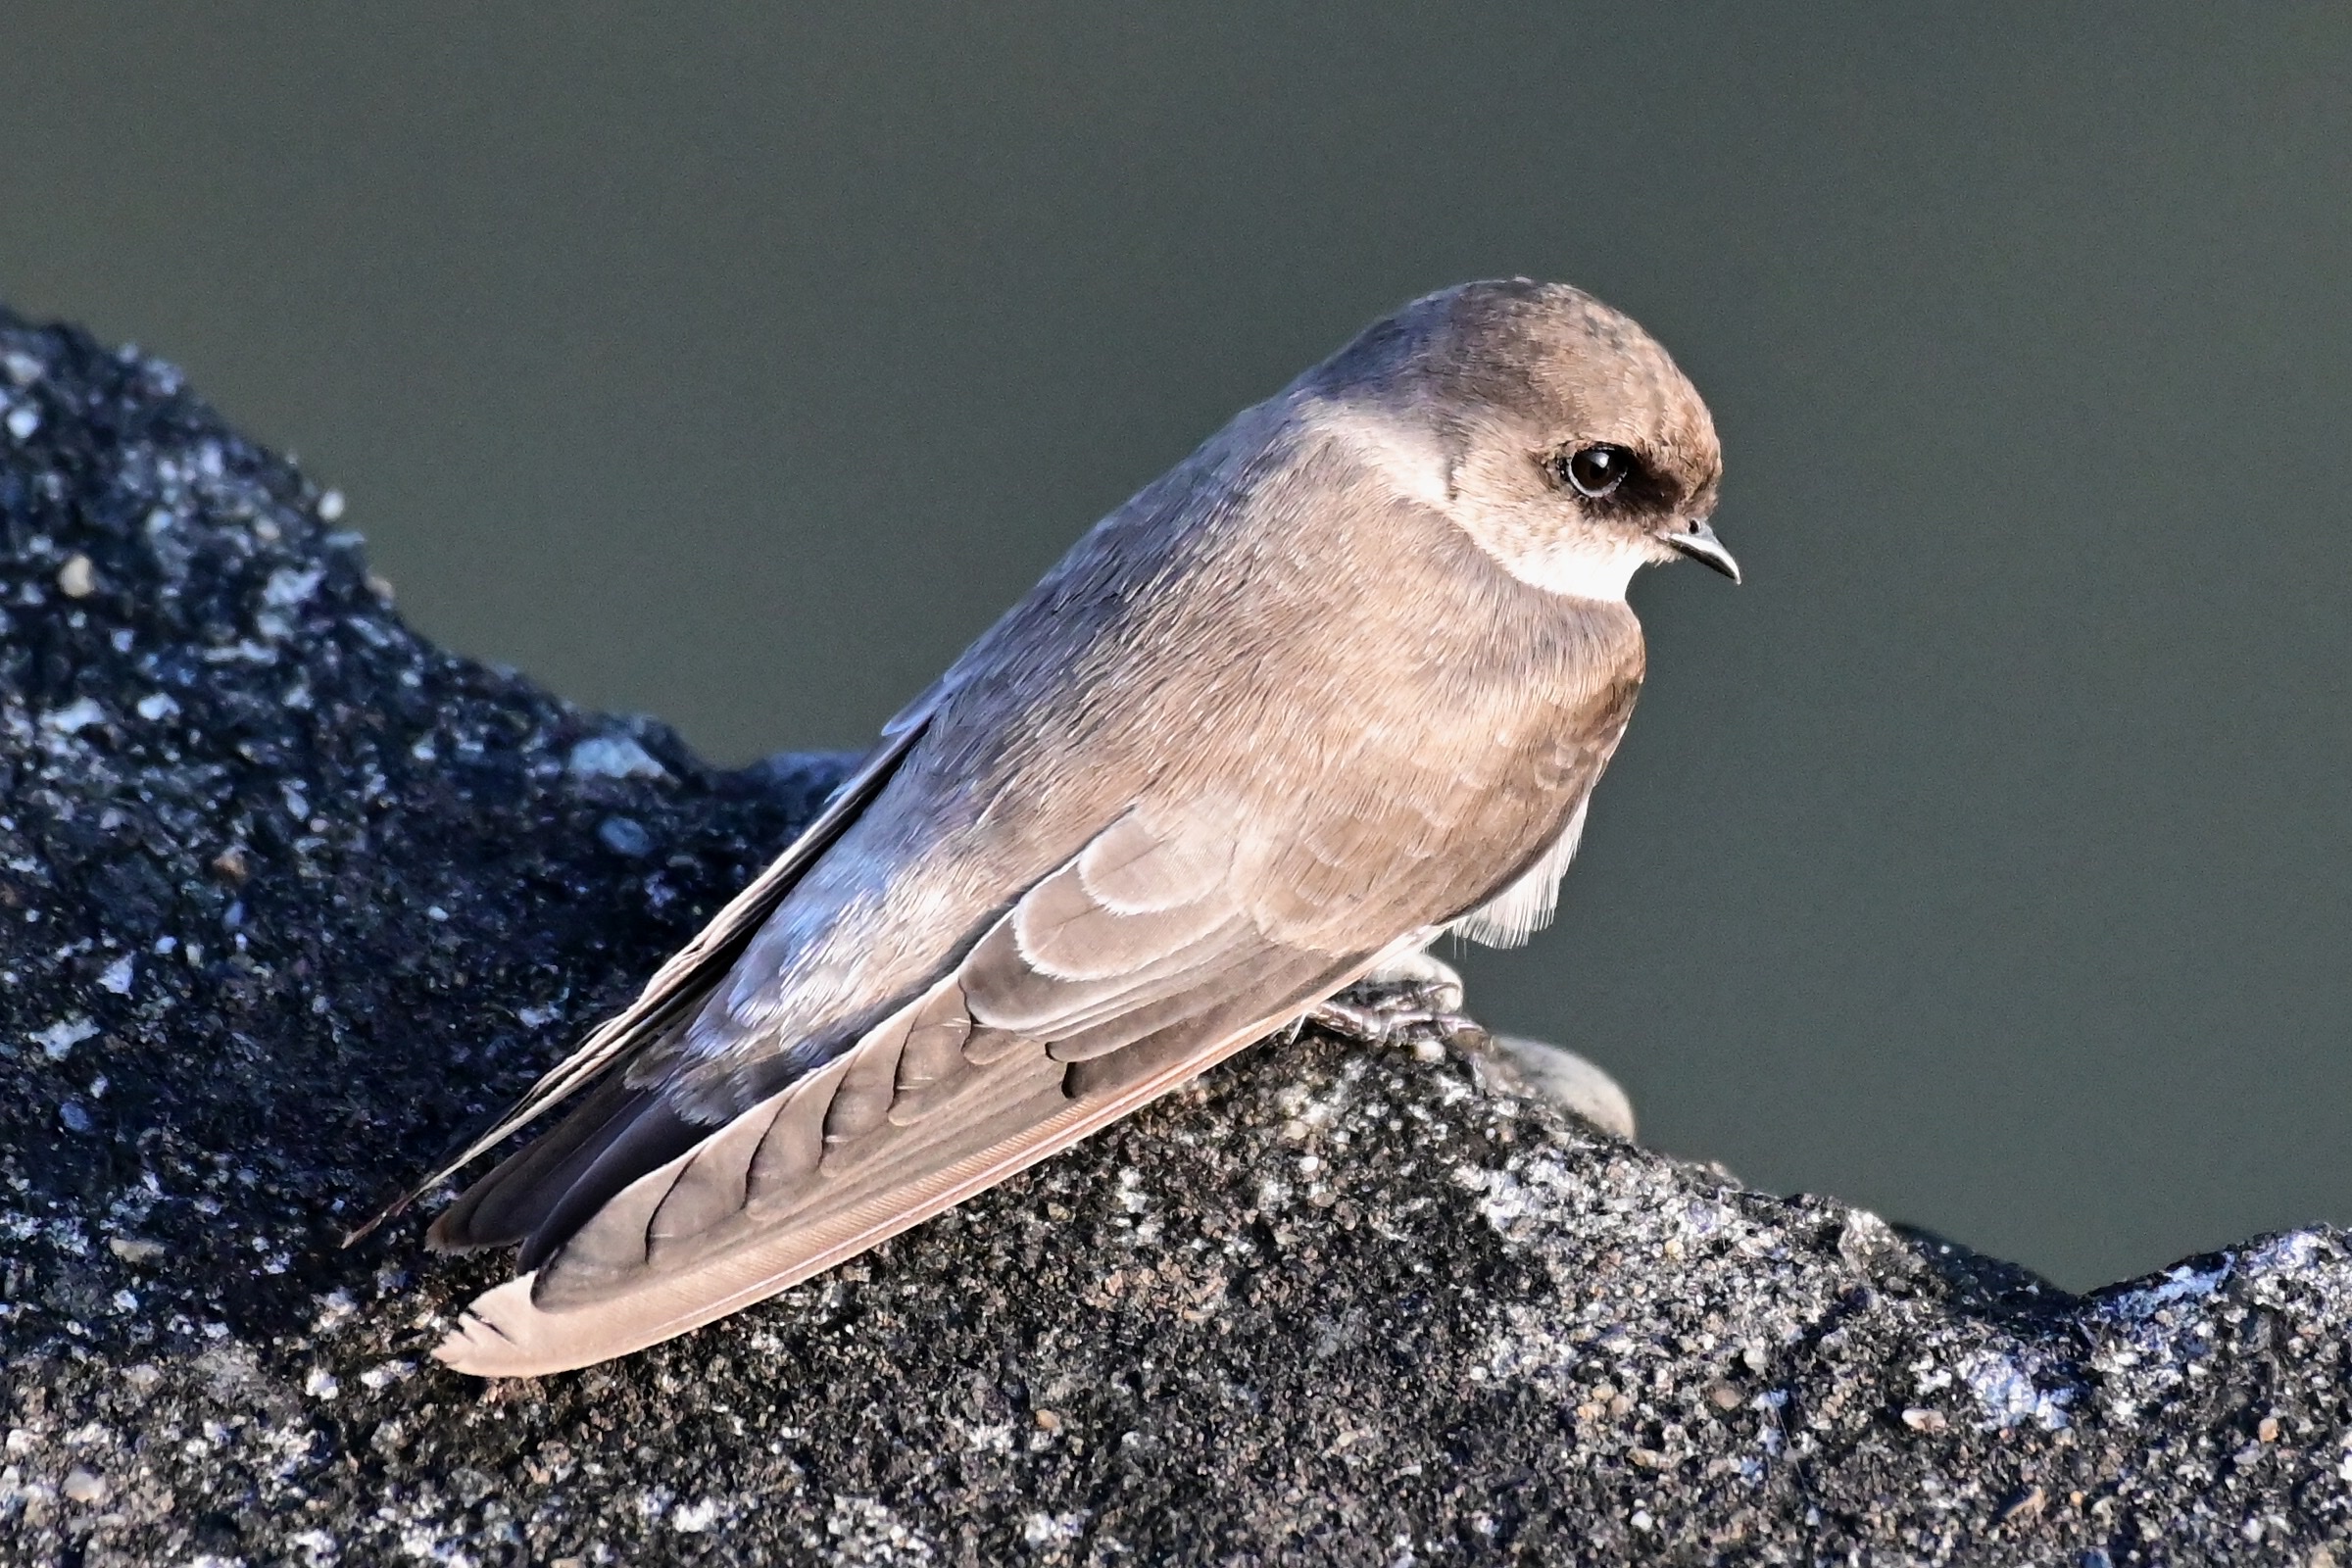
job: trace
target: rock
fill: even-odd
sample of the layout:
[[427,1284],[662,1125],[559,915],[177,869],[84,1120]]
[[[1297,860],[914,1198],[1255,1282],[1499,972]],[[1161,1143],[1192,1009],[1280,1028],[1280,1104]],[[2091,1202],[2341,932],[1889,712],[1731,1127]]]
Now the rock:
[[395,618],[325,492],[218,423],[163,363],[0,317],[0,1562],[1317,1562],[2341,1560],[2352,1520],[2346,1364],[2352,1251],[2333,1230],[2278,1235],[2079,1299],[1998,1262],[1821,1198],[1777,1198],[1619,1141],[1505,1088],[1494,1060],[1307,1036],[1260,1047],[1083,1148],[773,1302],[622,1363],[522,1385],[483,1385],[441,1371],[425,1353],[462,1303],[505,1265],[424,1255],[417,1216],[348,1251],[339,1230],[554,1058],[785,840],[841,768],[825,757],[714,772],[658,724],[594,715],[425,645]]
[[1613,1077],[1584,1056],[1556,1045],[1508,1035],[1496,1035],[1494,1044],[1531,1088],[1606,1133],[1630,1141],[1638,1135],[1635,1112],[1629,1097]]

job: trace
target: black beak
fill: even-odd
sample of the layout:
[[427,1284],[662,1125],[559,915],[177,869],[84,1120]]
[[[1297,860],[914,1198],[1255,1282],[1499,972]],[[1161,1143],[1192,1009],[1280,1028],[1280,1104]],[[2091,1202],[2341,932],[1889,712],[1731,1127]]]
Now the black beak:
[[1669,531],[1660,536],[1663,542],[1680,553],[1703,564],[1728,577],[1736,584],[1741,582],[1741,573],[1737,562],[1706,522],[1693,520],[1684,529]]

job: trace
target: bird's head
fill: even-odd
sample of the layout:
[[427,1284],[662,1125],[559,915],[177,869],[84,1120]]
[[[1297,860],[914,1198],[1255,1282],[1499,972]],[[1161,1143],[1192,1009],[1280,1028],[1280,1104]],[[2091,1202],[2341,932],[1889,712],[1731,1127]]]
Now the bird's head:
[[1439,507],[1512,575],[1554,592],[1617,600],[1638,566],[1689,556],[1739,581],[1740,567],[1711,529],[1722,460],[1711,416],[1696,391],[1658,343],[1631,319],[1572,286],[1523,280],[1472,282],[1424,297],[1372,326],[1298,383],[1313,414],[1368,453],[1417,498]]

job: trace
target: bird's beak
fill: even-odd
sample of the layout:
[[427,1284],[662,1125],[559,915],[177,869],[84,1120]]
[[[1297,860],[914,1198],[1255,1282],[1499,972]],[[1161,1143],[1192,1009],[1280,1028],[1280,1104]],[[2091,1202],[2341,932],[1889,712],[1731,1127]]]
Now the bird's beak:
[[1728,577],[1736,584],[1741,582],[1741,573],[1737,562],[1705,520],[1691,520],[1682,529],[1670,530],[1659,536],[1663,542],[1683,555],[1699,562]]

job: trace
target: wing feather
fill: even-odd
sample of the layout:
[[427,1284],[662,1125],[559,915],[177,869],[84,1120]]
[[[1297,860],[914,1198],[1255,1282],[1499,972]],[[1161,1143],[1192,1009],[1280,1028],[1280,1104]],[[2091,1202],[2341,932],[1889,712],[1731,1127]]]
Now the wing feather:
[[[750,1234],[741,1246],[711,1250],[692,1266],[637,1272],[632,1290],[597,1292],[577,1305],[565,1289],[542,1286],[541,1274],[525,1274],[479,1297],[434,1354],[453,1368],[482,1376],[530,1376],[583,1366],[655,1344],[737,1310],[823,1271],[1002,1181],[1178,1085],[1285,1021],[1287,1009],[1255,1018],[1219,1040],[1169,1054],[1163,1064],[1111,1092],[1069,1101],[1056,1080],[1049,1078],[1032,1105],[1016,1100],[1008,1110],[973,1124],[972,1151],[914,1174],[894,1170],[801,1223]],[[658,1187],[667,1174],[657,1170],[642,1181]]]
[[[719,911],[690,943],[662,966],[628,1007],[597,1028],[568,1057],[545,1074],[499,1119],[344,1237],[345,1247],[363,1238],[449,1176],[669,1030],[720,980],[794,885],[883,787],[924,730],[936,691],[884,729],[882,741],[778,858]],[[504,1243],[511,1225],[486,1225],[476,1235],[453,1207],[433,1226],[433,1246],[457,1250]],[[509,1160],[475,1187],[486,1188],[465,1213],[502,1210],[490,1200],[501,1186],[535,1187],[543,1178],[541,1166]]]
[[[1172,904],[1169,884],[1144,875],[1150,865],[1194,867],[1208,857],[1146,846],[1132,817],[1121,819],[1001,914],[951,973],[869,1029],[853,1048],[588,1206],[563,1198],[550,1210],[576,1228],[536,1254],[527,1292],[491,1292],[442,1352],[456,1366],[484,1373],[583,1364],[651,1343],[799,1279],[1052,1152],[1189,1077],[1355,977],[1377,955],[1300,951],[1270,942],[1240,913],[1224,884]],[[1018,932],[1050,929],[1057,964],[1039,968]],[[1102,973],[1104,953],[1120,954],[1126,973]],[[1007,1022],[1005,998],[1019,1000],[1018,1022]]]

